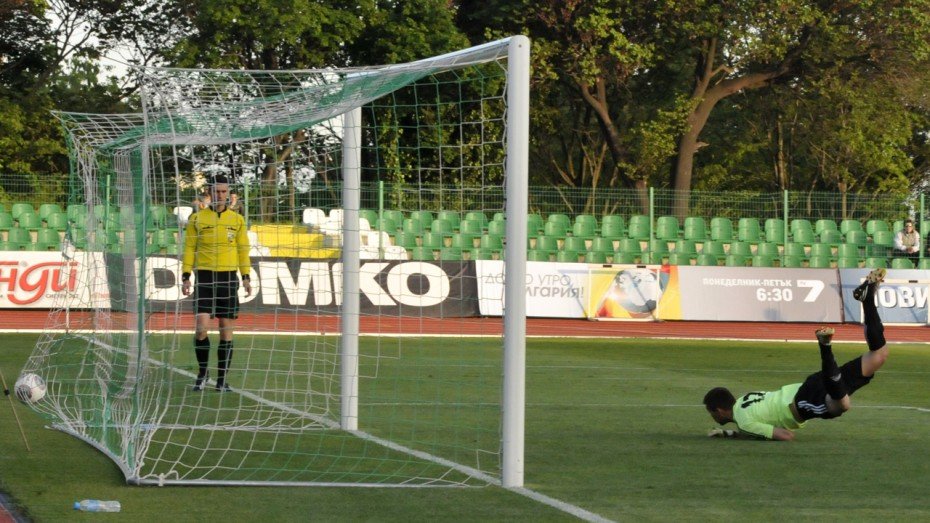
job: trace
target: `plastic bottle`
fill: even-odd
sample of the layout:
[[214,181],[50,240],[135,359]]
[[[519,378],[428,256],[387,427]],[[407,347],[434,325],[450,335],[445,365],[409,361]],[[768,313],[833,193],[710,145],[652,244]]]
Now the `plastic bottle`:
[[96,500],[90,499],[92,500],[84,500],[74,503],[74,509],[77,510],[89,512],[118,512],[122,509],[119,501],[108,501]]

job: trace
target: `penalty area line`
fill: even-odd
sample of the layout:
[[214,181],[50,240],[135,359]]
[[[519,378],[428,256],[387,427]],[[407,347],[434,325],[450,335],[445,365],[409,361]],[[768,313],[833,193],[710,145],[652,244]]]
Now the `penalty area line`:
[[551,497],[523,487],[505,488],[508,490],[543,504],[557,509],[585,521],[601,523],[605,523],[614,521],[597,514],[581,508],[577,506]]

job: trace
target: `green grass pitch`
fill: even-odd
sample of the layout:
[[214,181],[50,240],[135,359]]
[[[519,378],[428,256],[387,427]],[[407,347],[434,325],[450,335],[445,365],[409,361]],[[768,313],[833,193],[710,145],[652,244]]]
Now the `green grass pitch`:
[[[803,518],[858,520],[930,520],[930,498],[925,493],[930,471],[926,442],[930,440],[930,347],[923,345],[892,345],[890,359],[874,381],[853,397],[853,410],[835,421],[812,420],[791,443],[718,440],[704,436],[713,423],[699,404],[706,389],[723,384],[737,393],[771,389],[802,379],[820,366],[816,343],[742,343],[711,341],[530,339],[527,354],[526,488],[614,520],[729,520]],[[75,438],[44,427],[44,420],[19,404],[15,405],[33,450],[26,452],[6,397],[0,400],[0,485],[30,517],[43,522],[77,517],[70,504],[82,498],[120,499],[124,511],[107,518],[140,521],[190,521],[237,515],[266,520],[389,521],[458,520],[473,521],[556,521],[573,519],[568,514],[501,488],[402,489],[202,487],[127,487],[117,467],[103,454]],[[34,345],[35,335],[0,335],[0,367],[10,387]],[[840,364],[865,350],[864,344],[837,344],[835,350]],[[493,358],[500,352],[478,349]]]

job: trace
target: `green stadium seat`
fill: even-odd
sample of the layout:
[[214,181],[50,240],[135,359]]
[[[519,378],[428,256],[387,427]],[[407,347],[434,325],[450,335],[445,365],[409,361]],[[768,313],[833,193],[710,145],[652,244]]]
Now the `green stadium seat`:
[[69,221],[74,222],[83,221],[87,214],[87,207],[82,204],[69,204],[66,211]]
[[833,257],[833,247],[831,244],[821,243],[815,243],[811,245],[810,256],[813,257],[818,256]]
[[683,229],[683,238],[687,240],[698,241],[703,241],[707,239],[706,232],[706,224],[703,217],[690,216],[685,218]]
[[410,259],[416,261],[434,261],[435,257],[432,249],[427,247],[421,246],[417,246],[410,250]]
[[703,252],[697,256],[696,260],[696,264],[700,266],[718,266],[718,259],[716,255]]
[[13,219],[12,215],[8,213],[4,212],[0,212],[0,231],[7,231],[14,226]]
[[664,255],[668,255],[670,251],[668,242],[665,240],[659,239],[649,240],[648,249],[649,253],[656,253]]
[[812,229],[808,228],[799,228],[793,232],[792,238],[793,242],[808,245],[816,243],[816,238]]
[[36,211],[32,204],[28,203],[21,202],[17,202],[12,205],[11,209],[11,213],[14,220],[18,220],[20,215],[24,213],[30,213],[35,214]]
[[795,234],[800,230],[809,231],[813,232],[814,230],[809,220],[805,219],[794,219],[791,221],[790,230],[793,236]]
[[490,260],[494,259],[494,251],[487,249],[476,248],[469,251],[470,260]]
[[19,227],[12,227],[8,232],[7,239],[10,243],[15,244],[32,244],[32,237],[29,231],[23,228]]
[[492,222],[496,221],[500,221],[501,222],[506,220],[506,216],[504,212],[495,212],[492,217],[492,218],[489,223]]
[[751,244],[746,241],[735,241],[730,244],[729,254],[742,256],[745,257],[751,257],[753,253],[752,252]]
[[788,255],[784,255],[782,262],[782,267],[798,268],[802,267],[803,257]]
[[755,243],[759,242],[761,237],[762,237],[761,230],[758,219],[754,218],[741,218],[738,223],[738,239],[741,241]]
[[859,268],[859,257],[843,256],[839,256],[837,259],[837,268]]
[[480,247],[483,248],[495,250],[499,250],[503,249],[503,245],[502,236],[490,234],[489,233],[481,236],[480,239]]
[[835,230],[822,230],[819,236],[820,240],[820,243],[829,244],[838,244],[843,242],[842,232]]
[[579,261],[579,251],[573,250],[566,250],[557,251],[556,256],[556,261],[560,262],[571,263],[575,263]]
[[774,242],[762,242],[757,245],[756,252],[757,255],[766,256],[773,258],[776,258],[780,255],[779,250],[778,243]]
[[476,239],[480,239],[480,235],[469,233],[463,233],[453,233],[452,238],[452,244],[451,246],[459,248],[464,251],[470,250],[476,247],[475,242]]
[[376,229],[391,234],[395,233],[398,229],[398,223],[391,218],[387,217],[382,217],[375,222]]
[[649,239],[651,234],[651,226],[648,216],[640,215],[635,215],[630,218],[627,232],[628,238],[643,240]]
[[546,223],[556,223],[562,225],[567,230],[571,228],[572,222],[568,215],[564,214],[556,213],[548,215]]
[[608,253],[603,252],[599,251],[590,251],[585,254],[585,263],[608,263]]
[[489,221],[487,217],[484,212],[478,211],[471,211],[466,213],[465,219],[478,222],[482,227],[486,227],[486,226]]
[[394,233],[392,241],[394,245],[402,246],[409,251],[410,250],[417,246],[417,234],[402,231],[398,231]]
[[743,255],[737,254],[728,254],[725,259],[725,265],[729,267],[743,267],[747,265],[747,257]]
[[424,226],[427,224],[431,224],[434,218],[432,212],[427,210],[417,210],[409,212],[409,218],[412,219],[419,220]]
[[567,236],[567,226],[563,223],[559,221],[547,221],[544,226],[544,234],[547,236],[556,237],[562,239]]
[[364,218],[368,221],[370,225],[374,226],[377,222],[379,218],[377,211],[370,209],[359,209],[359,218]]
[[675,252],[674,251],[669,254],[668,262],[672,265],[691,265],[691,263],[694,258],[693,256],[687,254]]
[[425,230],[424,222],[418,219],[414,218],[408,218],[403,221],[402,229],[404,233],[419,235],[423,234]]
[[776,264],[774,264],[775,257],[764,255],[758,255],[758,254],[752,257],[751,262],[752,266],[757,267],[772,267]]
[[815,234],[819,235],[825,231],[838,231],[839,229],[835,221],[831,219],[818,219],[814,225]]
[[484,226],[480,220],[466,219],[460,222],[459,227],[459,232],[461,233],[474,235],[479,236],[484,233]]
[[578,252],[586,252],[588,248],[587,241],[586,239],[581,237],[572,236],[566,238],[562,247],[562,250],[575,252],[576,257]]
[[613,263],[618,264],[636,264],[641,259],[641,255],[636,255],[638,254],[616,251],[613,256]]
[[68,225],[68,219],[66,213],[55,213],[47,216],[46,227],[52,229],[56,231],[63,231],[67,229]]
[[[406,218],[403,212],[399,210],[393,209],[385,209],[382,214],[382,218],[390,219],[398,228],[402,225],[405,218]],[[386,232],[392,232],[391,230]]]
[[832,257],[828,256],[818,255],[812,255],[809,260],[809,268],[831,268]]
[[593,238],[591,247],[589,249],[590,252],[597,252],[610,253],[614,252],[614,248],[612,240],[600,237]]
[[801,258],[805,258],[807,255],[804,244],[796,242],[790,242],[785,245],[784,254],[787,256],[795,256]]
[[657,218],[656,227],[656,238],[669,241],[677,241],[679,237],[679,226],[678,219],[673,216],[662,216]]
[[547,262],[550,261],[550,255],[549,251],[543,250],[532,249],[527,252],[527,261],[543,261]]
[[841,221],[839,229],[842,234],[846,235],[848,232],[856,230],[857,231],[863,231],[862,223],[858,220],[850,219],[845,219]]
[[914,263],[910,259],[906,258],[899,258],[892,258],[891,268],[896,269],[914,269]]
[[623,217],[619,215],[606,215],[601,218],[600,223],[601,229],[602,229],[609,224],[616,229],[619,228],[621,231],[625,229],[625,221]]
[[544,230],[544,222],[540,215],[536,214],[529,214],[527,217],[527,227],[529,236],[533,236],[542,233]]
[[63,209],[56,203],[46,203],[40,205],[38,211],[38,215],[44,222],[48,216],[54,213],[62,213]]
[[786,229],[784,220],[777,218],[770,218],[765,220],[765,237],[766,241],[781,244],[785,243],[785,235]]
[[639,240],[631,238],[626,238],[621,240],[618,250],[620,252],[628,253],[632,254],[636,256],[641,256],[642,252],[642,247]]
[[162,205],[151,205],[148,209],[150,224],[153,224],[157,227],[166,227],[168,216],[169,214],[166,207]]
[[172,246],[176,246],[178,242],[176,235],[176,231],[171,229],[157,229],[154,234],[153,243],[154,243],[163,248],[168,248]]
[[923,258],[921,259],[920,259],[918,264],[918,268],[922,270],[930,270],[930,258]]
[[865,267],[870,269],[879,268],[887,268],[887,258],[883,257],[867,257],[865,263]]
[[711,221],[711,239],[716,241],[727,242],[732,241],[733,237],[733,232],[732,223],[729,218],[719,217],[714,217]]
[[559,238],[545,235],[541,235],[537,237],[535,250],[540,250],[545,252],[549,252],[553,253],[559,250]]
[[445,219],[437,218],[432,221],[430,225],[430,231],[451,237],[454,231],[454,227],[451,221]]
[[461,217],[460,213],[456,211],[446,210],[442,210],[437,213],[436,219],[445,220],[451,223],[454,229],[459,227],[458,226],[461,221]]
[[[421,245],[434,250],[438,250],[445,247],[445,237],[444,233],[428,231],[423,233],[421,237]],[[451,235],[449,235],[450,239]]]
[[860,255],[860,246],[855,244],[847,243],[843,243],[838,245],[837,256],[841,258],[845,257],[848,258],[858,258]]
[[723,257],[725,254],[725,246],[724,242],[715,240],[709,240],[704,242],[701,254],[710,254],[716,257]]
[[498,220],[493,220],[488,223],[488,227],[487,231],[489,235],[490,234],[502,237],[506,235],[506,222]]
[[456,247],[441,247],[439,254],[439,260],[450,261],[459,261],[463,259],[462,250]]
[[601,228],[600,236],[606,238],[617,240],[625,237],[625,231],[622,221],[616,222],[612,221],[602,223]]
[[852,244],[860,246],[865,246],[868,242],[868,238],[866,232],[862,230],[851,230],[844,234],[845,238],[847,244]]
[[85,229],[79,228],[71,228],[66,234],[70,241],[76,248],[81,249],[86,249],[87,245],[87,233]]
[[595,229],[597,228],[598,224],[597,218],[593,215],[589,214],[580,214],[575,217],[574,224],[583,223],[588,223],[592,224]]
[[903,230],[904,226],[904,221],[902,220],[895,220],[893,224],[891,230],[893,233],[897,233],[899,231]]
[[879,231],[888,231],[890,230],[887,222],[883,220],[872,219],[867,221],[866,226],[866,233],[870,236],[874,236],[875,233]]
[[691,259],[695,258],[697,255],[696,245],[695,241],[688,239],[683,239],[676,242],[673,253],[677,254],[681,256],[687,256]]
[[596,234],[596,222],[586,221],[577,222],[572,227],[572,235],[581,238],[593,238]]
[[36,231],[43,227],[41,219],[35,212],[23,212],[18,217],[19,227],[25,229],[32,231]]

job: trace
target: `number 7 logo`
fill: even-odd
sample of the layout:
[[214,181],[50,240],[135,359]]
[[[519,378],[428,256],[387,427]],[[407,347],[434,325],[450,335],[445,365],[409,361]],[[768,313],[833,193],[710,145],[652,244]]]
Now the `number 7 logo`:
[[810,288],[811,290],[803,300],[805,302],[814,302],[824,289],[826,284],[819,280],[797,280],[797,287],[802,288]]

